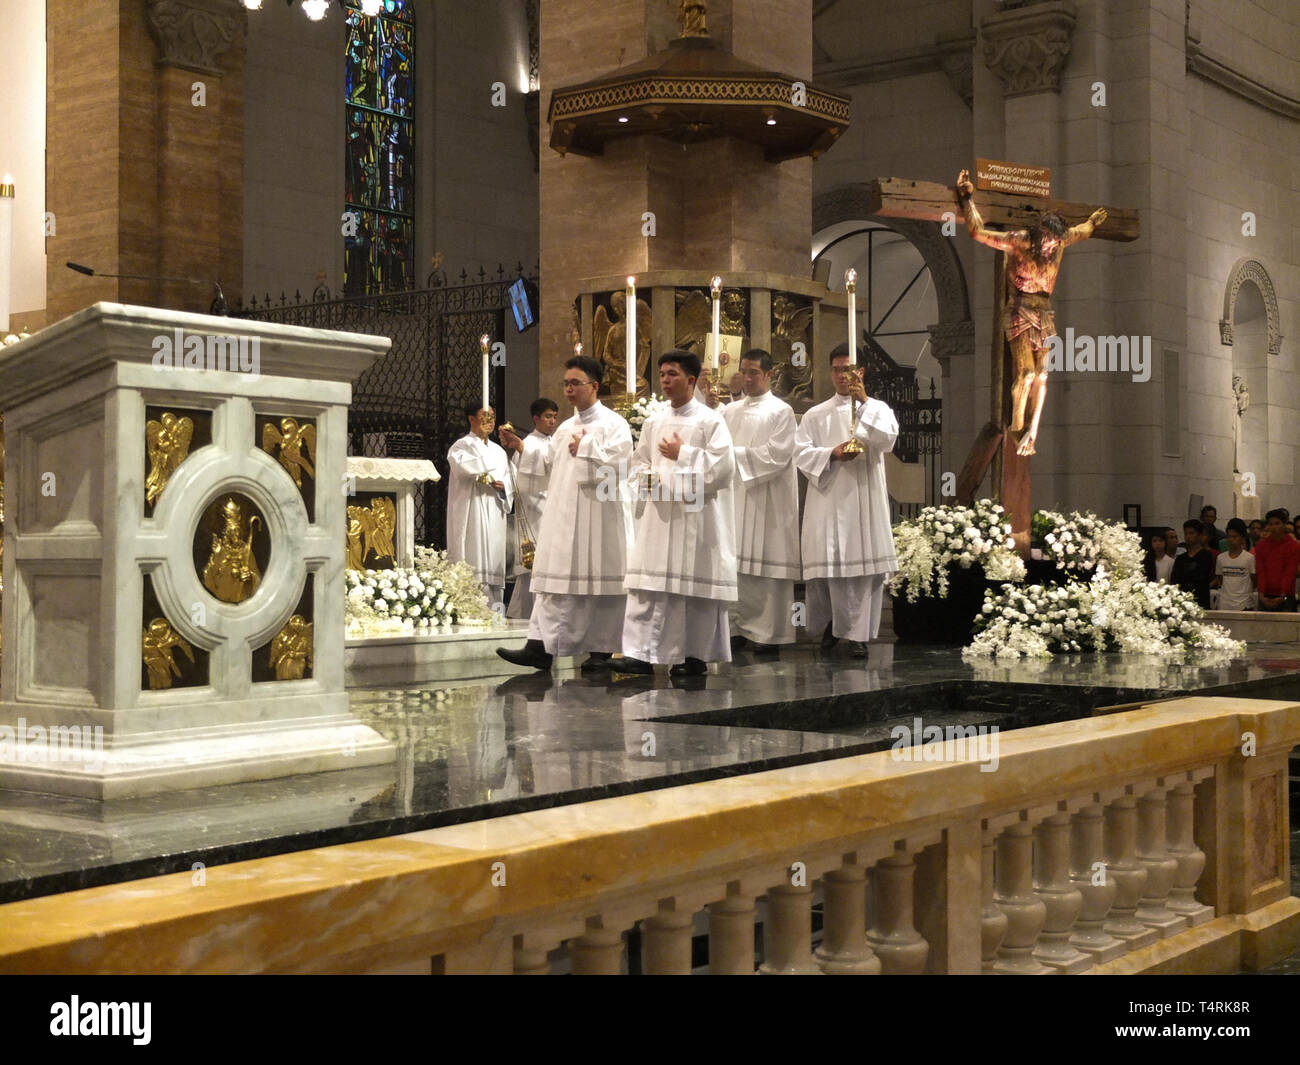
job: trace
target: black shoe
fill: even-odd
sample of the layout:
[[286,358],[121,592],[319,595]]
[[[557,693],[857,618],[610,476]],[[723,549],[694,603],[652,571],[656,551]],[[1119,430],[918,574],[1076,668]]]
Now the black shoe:
[[702,676],[708,674],[708,664],[697,658],[687,657],[684,663],[680,663],[672,666],[669,672],[671,677]]
[[580,667],[580,671],[585,674],[608,672],[611,668],[612,653],[592,652]]
[[730,647],[733,654],[738,652],[750,645],[750,641],[743,635],[736,635],[731,637],[730,642]]
[[821,637],[820,647],[824,651],[829,651],[833,649],[839,641],[839,638],[833,635],[832,630],[833,621],[828,623]]
[[857,641],[848,641],[848,645],[850,649],[850,656],[857,659],[868,659],[868,646],[865,642]]
[[551,654],[545,652],[543,641],[529,639],[523,648],[518,650],[509,650],[505,648],[497,648],[496,652],[499,657],[512,664],[545,671],[551,669],[553,658]]
[[755,643],[751,645],[751,650],[753,654],[761,656],[772,656],[779,655],[781,649],[779,645],[771,645]]
[[653,665],[640,659],[625,656],[616,660],[611,660],[609,669],[612,674],[635,675],[648,675],[653,674]]

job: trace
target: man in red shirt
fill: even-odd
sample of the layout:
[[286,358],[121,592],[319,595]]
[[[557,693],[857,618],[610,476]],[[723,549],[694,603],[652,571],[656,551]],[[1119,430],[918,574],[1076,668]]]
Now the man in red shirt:
[[1266,514],[1266,535],[1256,546],[1255,551],[1260,609],[1268,611],[1296,611],[1296,582],[1297,570],[1300,565],[1300,543],[1287,535],[1285,528],[1285,513],[1278,508]]

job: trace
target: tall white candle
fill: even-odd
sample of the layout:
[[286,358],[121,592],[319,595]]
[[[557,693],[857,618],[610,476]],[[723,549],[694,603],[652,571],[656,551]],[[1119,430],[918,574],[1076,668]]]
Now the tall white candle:
[[848,342],[850,365],[857,366],[856,295],[856,273],[855,269],[849,269],[845,276],[845,283],[847,295],[848,321]]
[[482,370],[482,396],[481,409],[488,409],[490,388],[489,375],[489,336],[485,334],[480,338]]
[[11,303],[12,255],[13,245],[13,214],[15,190],[12,176],[6,173],[0,181],[0,336],[9,333],[9,318]]
[[718,365],[720,360],[720,299],[722,284],[722,278],[715,275],[711,281],[712,307],[712,353],[706,351],[706,369],[711,369]]
[[633,396],[636,391],[637,369],[637,321],[635,276],[628,276],[625,295],[626,301],[625,321],[626,327],[625,376],[626,393]]

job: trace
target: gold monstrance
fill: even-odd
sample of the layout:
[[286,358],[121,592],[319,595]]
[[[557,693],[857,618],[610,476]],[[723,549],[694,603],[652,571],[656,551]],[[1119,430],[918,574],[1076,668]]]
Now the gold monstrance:
[[[857,364],[856,327],[856,270],[851,268],[845,274],[845,287],[847,295],[848,325],[848,341],[850,366],[849,372],[857,381],[861,380],[860,371]],[[844,448],[844,454],[861,454],[862,446],[855,436],[857,413],[857,404],[856,397],[851,396],[850,406],[849,437]]]

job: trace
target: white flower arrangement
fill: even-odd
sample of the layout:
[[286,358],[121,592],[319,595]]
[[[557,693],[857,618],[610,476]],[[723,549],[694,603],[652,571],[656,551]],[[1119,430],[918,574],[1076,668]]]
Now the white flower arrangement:
[[991,658],[1050,657],[1055,653],[1117,651],[1127,653],[1157,655],[1181,662],[1191,651],[1199,658],[1215,656],[1230,659],[1246,652],[1244,643],[1233,640],[1225,628],[1203,621],[1204,613],[1191,595],[1170,584],[1146,581],[1140,574],[1114,578],[1101,569],[1090,582],[1074,581],[1061,585],[1002,586],[999,593],[989,590],[975,624],[976,636],[963,651],[964,658]]
[[350,637],[404,634],[430,634],[453,625],[480,624],[489,626],[501,623],[499,617],[492,612],[481,586],[468,563],[447,561],[446,553],[425,547],[416,547],[415,567],[346,572],[345,632]]
[[1118,522],[1104,520],[1091,512],[1072,512],[1066,515],[1054,511],[1038,510],[1033,516],[1031,525],[1034,539],[1042,542],[1044,555],[1063,569],[1073,571],[1101,567],[1119,579],[1142,573],[1143,557],[1140,535]]
[[997,581],[1021,581],[1025,575],[1024,563],[1015,552],[1009,523],[1001,506],[985,498],[970,506],[934,506],[923,509],[916,518],[903,521],[892,529],[899,570],[890,580],[889,591],[896,596],[906,587],[908,602],[915,602],[921,595],[948,596],[948,566],[954,564],[966,569],[977,563],[982,565],[986,578]]
[[631,432],[634,448],[639,441],[640,434],[646,420],[653,415],[670,408],[669,402],[662,396],[651,395],[649,396],[638,396],[627,415],[627,419]]

